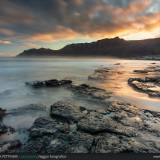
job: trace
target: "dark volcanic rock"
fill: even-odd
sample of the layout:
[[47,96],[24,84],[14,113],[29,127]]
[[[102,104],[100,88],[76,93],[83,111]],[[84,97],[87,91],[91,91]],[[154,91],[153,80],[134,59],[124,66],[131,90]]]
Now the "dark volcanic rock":
[[0,109],[0,118],[1,120],[4,115],[5,117],[6,112],[5,114],[6,110],[1,108]]
[[93,137],[90,135],[83,133],[77,132],[76,129],[75,124],[70,124],[66,122],[62,122],[56,119],[52,119],[45,117],[40,117],[42,118],[38,118],[30,129],[30,139],[28,143],[24,146],[21,152],[27,152],[46,153],[86,153],[90,151],[93,141]]
[[116,75],[124,74],[125,71],[121,71],[117,68],[121,67],[119,65],[121,64],[117,63],[119,64],[114,64],[117,65],[115,69],[115,67],[113,68],[104,67],[94,70],[93,74],[92,74],[88,76],[88,80],[102,81],[102,82],[110,78],[113,74]]
[[148,71],[146,70],[134,70],[135,73],[148,73]]
[[0,135],[6,133],[8,130],[7,126],[4,125],[3,122],[0,122]]
[[91,80],[102,80],[102,81],[106,79],[108,75],[107,73],[110,72],[111,69],[106,67],[104,68],[96,69],[93,74],[88,76],[88,79]]
[[129,78],[128,80],[128,84],[133,87],[133,88],[137,90],[145,93],[152,97],[160,97],[160,77],[145,77],[144,79],[140,78]]
[[106,90],[90,86],[86,84],[77,85],[73,85],[71,80],[62,80],[52,79],[54,80],[40,81],[26,82],[26,86],[27,85],[31,86],[35,88],[48,87],[66,87],[71,90],[75,93],[77,93],[85,96],[89,96],[93,98],[99,99],[103,99],[110,98],[111,96],[111,92],[107,92]]
[[106,90],[95,87],[90,86],[86,84],[83,84],[76,86],[77,85],[73,85],[69,86],[69,90],[70,89],[75,93],[77,93],[83,95],[92,97],[92,98],[104,100],[104,99],[112,97],[111,96],[111,92],[107,92]]
[[[140,70],[135,70],[132,72],[137,73],[149,73],[160,72],[160,66],[156,65],[158,66],[151,66],[144,68],[146,69]],[[152,64],[154,64],[153,62]]]
[[51,79],[53,80],[40,81],[26,82],[26,86],[27,85],[31,86],[35,88],[48,87],[57,87],[62,86],[69,85],[73,82],[70,80],[63,80]]
[[4,126],[3,119],[3,118],[6,114],[6,110],[1,108],[0,109],[0,135],[5,133],[14,131],[14,129],[5,125]]
[[55,116],[65,120],[69,122],[69,121],[73,121],[77,122],[78,121],[84,116],[81,112],[81,108],[68,101],[62,101],[58,102],[51,106],[51,110],[50,113],[53,118]]
[[0,152],[1,154],[8,153],[14,153],[18,151],[18,148],[20,148],[21,144],[22,143],[18,140],[12,140],[14,141],[9,141],[0,143]]
[[159,139],[160,127],[160,113],[155,112],[146,110],[141,110],[136,107],[129,104],[114,102],[110,103],[110,105],[102,110],[90,110],[67,101],[59,101],[51,106],[51,118],[44,117],[38,118],[30,129],[29,139],[25,146],[22,148],[21,152],[48,153],[112,153],[127,152],[156,153],[160,153],[160,143]]

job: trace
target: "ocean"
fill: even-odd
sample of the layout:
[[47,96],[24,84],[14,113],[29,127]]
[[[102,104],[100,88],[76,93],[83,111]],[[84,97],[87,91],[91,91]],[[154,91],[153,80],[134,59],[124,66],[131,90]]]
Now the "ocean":
[[[130,103],[139,107],[142,108],[160,111],[160,100],[157,98],[149,98],[146,94],[137,92],[128,86],[127,82],[128,78],[133,77],[143,77],[144,75],[137,74],[133,74],[133,69],[142,69],[146,67],[151,65],[154,61],[139,60],[126,60],[122,59],[100,58],[94,58],[90,57],[84,58],[59,58],[0,58],[0,107],[6,109],[8,113],[14,109],[20,108],[30,104],[40,104],[46,106],[49,110],[49,106],[59,100],[70,99],[84,106],[88,106],[95,109],[103,106],[97,104],[87,99],[85,101],[82,97],[74,95],[72,92],[64,88],[50,88],[34,89],[25,85],[25,82],[36,81],[34,80],[63,79],[71,79],[74,84],[80,84],[85,83],[96,86],[100,87],[113,92],[113,98]],[[17,137],[20,138],[25,139],[26,134],[23,134],[33,123],[35,119],[39,116],[43,116],[44,113],[40,111],[41,112],[24,112],[20,114],[8,114],[3,120],[5,124],[11,126],[18,131],[12,135],[5,135],[1,137],[1,140],[10,139]],[[110,74],[105,82],[94,81],[88,80],[88,76],[93,73],[95,69],[101,67],[108,67],[118,71],[124,74]],[[160,61],[155,61],[157,65],[160,65]],[[120,65],[115,65],[116,63],[120,63]]]

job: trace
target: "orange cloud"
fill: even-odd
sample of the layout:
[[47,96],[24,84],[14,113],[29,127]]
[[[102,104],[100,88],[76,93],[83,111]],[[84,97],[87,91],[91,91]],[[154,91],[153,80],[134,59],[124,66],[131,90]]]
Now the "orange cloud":
[[11,44],[11,41],[4,40],[0,40],[0,44],[2,45],[6,45]]
[[51,41],[55,41],[61,39],[65,39],[69,40],[67,39],[72,39],[76,37],[77,35],[78,37],[78,33],[77,33],[72,30],[68,28],[65,28],[60,26],[58,30],[55,32],[55,31],[52,33],[44,33],[36,34],[30,37],[31,40],[36,41],[48,41],[46,42]]

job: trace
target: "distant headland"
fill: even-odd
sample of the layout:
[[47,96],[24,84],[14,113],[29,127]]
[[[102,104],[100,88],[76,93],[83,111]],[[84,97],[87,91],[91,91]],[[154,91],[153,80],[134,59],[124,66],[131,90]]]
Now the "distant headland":
[[31,49],[25,50],[21,53],[16,56],[17,57],[28,57],[55,56],[104,56],[123,57],[121,58],[129,57],[148,56],[155,56],[160,55],[160,38],[141,40],[130,40],[128,41],[117,37],[109,39],[108,38],[89,43],[82,43],[66,45],[64,48],[58,50],[46,49],[47,48]]

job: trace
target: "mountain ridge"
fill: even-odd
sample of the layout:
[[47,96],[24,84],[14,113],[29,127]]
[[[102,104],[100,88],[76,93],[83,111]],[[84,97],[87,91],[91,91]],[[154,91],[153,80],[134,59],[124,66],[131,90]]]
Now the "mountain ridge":
[[160,38],[147,39],[143,40],[125,40],[118,37],[113,38],[109,39],[107,38],[88,43],[84,43],[70,44],[65,46],[61,49],[57,50],[48,49],[44,48],[35,49],[35,48],[27,50],[25,50],[21,53],[17,55],[17,57],[44,56],[104,56],[123,57],[131,57],[155,55],[160,55]]

